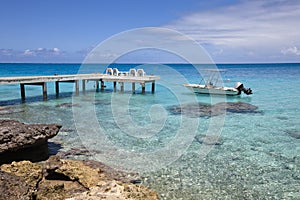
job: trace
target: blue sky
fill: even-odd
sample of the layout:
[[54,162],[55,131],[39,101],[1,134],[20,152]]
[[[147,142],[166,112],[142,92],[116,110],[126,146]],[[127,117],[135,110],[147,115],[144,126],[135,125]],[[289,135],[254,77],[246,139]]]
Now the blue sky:
[[[220,63],[259,62],[300,62],[300,2],[296,0],[212,0],[208,1],[204,0],[154,0],[150,1],[136,0],[111,0],[107,1],[101,0],[53,0],[49,1],[31,0],[22,1],[18,0],[0,0],[1,9],[0,16],[0,62],[82,62],[86,55],[101,42],[112,36],[121,32],[136,28],[149,27],[159,27],[173,29],[197,41],[205,49],[215,62]],[[131,57],[131,62],[142,61]],[[148,62],[145,56],[143,61]],[[159,56],[156,61],[160,62]]]

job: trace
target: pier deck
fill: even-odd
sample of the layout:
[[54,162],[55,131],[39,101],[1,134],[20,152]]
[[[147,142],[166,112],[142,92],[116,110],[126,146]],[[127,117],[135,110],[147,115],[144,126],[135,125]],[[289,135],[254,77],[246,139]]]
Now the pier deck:
[[[135,76],[127,76],[123,75],[119,76],[114,75],[102,74],[94,73],[96,74],[87,74],[65,75],[39,76],[32,76],[10,77],[0,77],[0,84],[20,84],[21,96],[22,100],[25,100],[25,85],[38,85],[42,86],[43,90],[43,97],[45,101],[47,98],[47,82],[55,82],[55,87],[57,96],[59,93],[59,82],[70,82],[75,83],[76,94],[79,94],[79,81],[82,81],[82,89],[84,92],[85,88],[86,81],[95,81],[96,85],[96,89],[104,90],[105,86],[105,82],[114,82],[114,91],[116,91],[117,83],[120,83],[120,88],[122,93],[124,90],[124,83],[132,83],[132,92],[135,92],[135,83],[141,84],[142,88],[142,93],[145,93],[145,83],[152,83],[152,90],[153,94],[155,90],[155,81],[161,78],[155,75]],[[100,81],[100,87],[98,86]]]

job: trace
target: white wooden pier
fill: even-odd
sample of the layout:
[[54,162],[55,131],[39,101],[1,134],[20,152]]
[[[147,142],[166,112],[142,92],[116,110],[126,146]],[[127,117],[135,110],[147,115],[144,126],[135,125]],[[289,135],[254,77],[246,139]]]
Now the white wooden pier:
[[122,75],[118,76],[114,75],[96,73],[94,74],[87,74],[65,75],[39,76],[33,76],[11,77],[0,77],[0,84],[20,84],[21,99],[25,101],[25,85],[35,85],[42,86],[43,98],[45,100],[47,100],[47,82],[55,82],[55,89],[57,96],[59,93],[59,82],[70,82],[75,83],[75,91],[77,96],[79,93],[79,81],[83,82],[82,83],[82,91],[85,91],[86,87],[86,81],[95,81],[97,90],[104,90],[105,86],[105,82],[113,82],[114,91],[118,90],[117,89],[117,83],[119,83],[121,92],[124,92],[124,83],[132,83],[132,92],[135,93],[135,84],[141,84],[143,95],[145,92],[145,83],[151,83],[152,85],[151,90],[153,94],[155,91],[155,81],[161,78],[154,75],[136,76]]

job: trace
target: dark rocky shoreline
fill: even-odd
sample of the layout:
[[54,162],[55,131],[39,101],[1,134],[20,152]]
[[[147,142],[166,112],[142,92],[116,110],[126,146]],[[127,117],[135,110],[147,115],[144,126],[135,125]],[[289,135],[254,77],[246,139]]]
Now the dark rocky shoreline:
[[13,120],[6,119],[2,119],[0,122],[0,164],[9,163],[13,161],[28,160],[35,162],[45,160],[48,158],[48,145],[47,140],[57,135],[59,131],[62,126],[55,124],[33,124],[29,125]]
[[142,185],[135,185],[142,183],[138,174],[121,172],[111,168],[100,162],[89,160],[74,160],[61,158],[68,155],[73,152],[78,153],[76,150],[66,153],[49,157],[47,140],[57,135],[62,125],[54,124],[25,124],[14,120],[4,119],[0,120],[0,186],[1,200],[20,199],[28,200],[41,199],[66,199],[70,198],[75,199],[151,199],[158,199],[158,194]]

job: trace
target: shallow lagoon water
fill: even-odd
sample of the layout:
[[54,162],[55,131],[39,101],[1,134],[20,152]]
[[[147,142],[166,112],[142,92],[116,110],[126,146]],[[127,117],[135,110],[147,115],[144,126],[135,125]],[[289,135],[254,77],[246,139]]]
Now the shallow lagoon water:
[[[140,153],[141,160],[132,160],[132,164],[142,161],[147,152],[153,153],[167,147],[175,140],[183,118],[197,124],[195,131],[192,127],[186,127],[186,138],[208,134],[214,134],[214,127],[210,126],[212,121],[224,120],[220,136],[223,144],[217,145],[208,145],[192,139],[187,147],[178,143],[178,148],[185,148],[166,165],[160,163],[174,156],[168,152],[151,163],[159,166],[153,171],[142,170],[143,183],[159,192],[161,199],[300,199],[300,141],[298,137],[300,133],[300,110],[299,106],[300,64],[267,64],[237,65],[221,65],[217,67],[229,70],[222,79],[243,82],[245,86],[253,89],[254,94],[250,96],[232,97],[211,97],[207,95],[199,95],[195,97],[186,90],[177,90],[166,87],[169,83],[180,85],[180,81],[176,83],[176,77],[168,77],[157,84],[155,94],[147,93],[141,96],[139,88],[134,96],[130,92],[122,93],[113,93],[109,84],[104,92],[94,92],[94,86],[91,81],[88,86],[89,91],[78,96],[72,96],[73,84],[62,84],[61,90],[67,92],[61,94],[59,98],[55,97],[53,84],[48,84],[49,100],[44,102],[41,96],[41,89],[37,87],[26,87],[27,99],[25,103],[20,103],[19,85],[0,86],[1,101],[0,106],[8,106],[19,112],[0,115],[1,118],[12,118],[28,123],[58,123],[63,125],[62,131],[51,141],[61,144],[59,151],[63,152],[73,148],[88,148],[93,156],[87,155],[73,155],[79,159],[103,159],[96,154],[107,155],[107,162],[115,167],[122,167],[122,163],[118,163],[113,159],[108,158],[124,154],[118,154],[120,149],[127,153]],[[195,100],[203,103],[231,102],[243,102],[258,106],[260,113],[227,113],[223,120],[220,116],[189,119],[189,116],[175,115],[168,112],[167,107],[181,103],[188,103]],[[46,68],[50,70],[40,70],[47,74],[57,73],[61,74],[76,73],[79,65],[36,65],[10,64],[5,67],[1,64],[1,76],[14,76],[14,68],[18,67],[18,75],[35,75],[41,68]],[[96,135],[92,136],[88,133],[78,133],[74,116],[74,111],[82,110],[82,120],[89,116],[89,109],[93,110],[101,126],[106,132],[106,139],[112,143],[115,151],[109,148],[105,149],[96,142],[103,139],[103,135]],[[162,127],[156,127],[158,131],[152,135],[139,132],[153,120],[150,116],[154,116],[164,122]],[[170,65],[185,76],[188,82],[199,82],[199,77],[195,75],[189,76],[191,70],[189,65]],[[128,107],[128,115],[132,121],[123,121],[115,115],[124,111],[121,106],[125,104],[117,99],[123,99]],[[131,65],[121,65],[118,67],[126,69]],[[180,101],[177,96],[178,93],[184,97]],[[112,97],[118,100],[112,103]],[[156,125],[162,125],[159,120]],[[208,149],[209,153],[202,153]],[[126,90],[131,90],[129,85]]]

